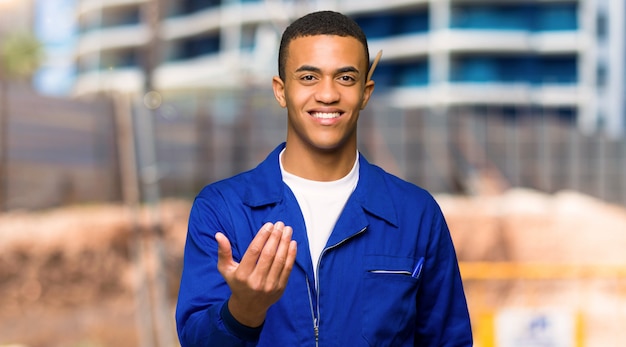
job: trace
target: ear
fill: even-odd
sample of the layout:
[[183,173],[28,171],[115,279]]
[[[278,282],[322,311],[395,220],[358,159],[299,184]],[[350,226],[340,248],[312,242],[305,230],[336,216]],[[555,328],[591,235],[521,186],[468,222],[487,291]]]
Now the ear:
[[272,82],[272,86],[275,98],[281,107],[284,108],[286,107],[285,90],[285,85],[281,78],[278,76],[274,76]]
[[363,99],[361,105],[361,110],[365,109],[367,105],[372,93],[373,93],[375,85],[374,81],[370,79],[366,83],[364,87],[363,95]]

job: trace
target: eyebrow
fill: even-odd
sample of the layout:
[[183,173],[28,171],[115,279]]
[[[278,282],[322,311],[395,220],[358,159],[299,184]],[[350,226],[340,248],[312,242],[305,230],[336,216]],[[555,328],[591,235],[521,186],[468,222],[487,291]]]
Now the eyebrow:
[[[303,65],[296,70],[296,72],[303,72],[307,71],[310,72],[321,73],[321,69],[317,67],[309,65]],[[335,73],[342,73],[353,72],[358,74],[359,70],[356,68],[352,66],[345,66],[347,67],[342,67],[336,70]]]

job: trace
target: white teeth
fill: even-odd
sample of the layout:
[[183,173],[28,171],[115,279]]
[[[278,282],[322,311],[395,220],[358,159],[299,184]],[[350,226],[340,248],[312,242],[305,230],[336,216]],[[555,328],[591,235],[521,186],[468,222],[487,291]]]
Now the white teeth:
[[340,113],[327,113],[315,112],[317,113],[312,113],[312,115],[314,118],[323,119],[327,119],[338,118],[340,115]]

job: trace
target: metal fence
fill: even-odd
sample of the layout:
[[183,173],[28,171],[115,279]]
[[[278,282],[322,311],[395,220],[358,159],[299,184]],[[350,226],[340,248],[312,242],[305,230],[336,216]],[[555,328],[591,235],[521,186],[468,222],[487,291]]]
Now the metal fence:
[[[445,110],[402,110],[389,105],[385,95],[377,95],[362,114],[359,126],[359,147],[368,159],[395,174],[424,187],[434,193],[482,194],[502,191],[510,187],[527,187],[551,193],[563,190],[574,190],[614,203],[626,204],[626,140],[609,138],[601,134],[592,135],[582,134],[575,125],[575,116],[561,110],[538,110],[529,106],[513,110],[505,107],[456,107]],[[43,98],[24,91],[10,93],[8,208],[42,208],[60,204],[119,200],[121,196],[120,180],[113,101],[105,99],[74,101]],[[161,106],[148,116],[154,116],[159,186],[163,196],[193,197],[203,185],[253,167],[286,137],[286,111],[277,106],[270,89],[252,89],[244,91],[208,91],[191,93],[165,94]],[[145,116],[144,103],[139,100],[134,103],[134,118]],[[137,132],[147,131],[136,127]]]
[[[609,138],[602,134],[585,135],[578,130],[574,115],[562,110],[537,110],[531,107],[522,107],[512,111],[506,107],[456,107],[444,111],[430,110],[401,110],[388,105],[384,95],[370,101],[370,107],[362,113],[359,126],[359,147],[369,160],[397,175],[422,186],[435,193],[481,194],[516,187],[525,187],[551,193],[563,190],[574,190],[615,203],[626,203],[626,139]],[[286,111],[278,108],[269,90],[250,90],[243,94],[222,92],[192,96],[171,96],[158,113],[162,119],[157,126],[160,132],[159,150],[164,177],[163,185],[169,193],[192,191],[207,183],[253,167],[276,145],[285,139]],[[178,179],[180,174],[188,177],[184,182]]]
[[7,174],[5,196],[0,197],[6,209],[33,209],[89,201],[109,201],[119,199],[120,195],[115,142],[115,130],[113,122],[111,103],[105,100],[75,101],[42,97],[23,87],[14,85],[8,91],[5,108],[7,129],[6,133],[7,155],[6,162],[0,163]]

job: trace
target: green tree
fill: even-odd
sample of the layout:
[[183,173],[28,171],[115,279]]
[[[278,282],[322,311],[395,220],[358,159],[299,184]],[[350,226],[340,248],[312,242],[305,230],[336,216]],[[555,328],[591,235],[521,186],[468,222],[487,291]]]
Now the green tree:
[[44,52],[43,47],[39,40],[30,33],[16,33],[9,36],[0,42],[0,63],[3,74],[3,80],[18,80],[25,81],[29,80],[40,66],[44,57]]
[[17,33],[10,34],[5,38],[0,38],[0,211],[4,211],[7,206],[8,168],[8,127],[9,121],[8,104],[9,100],[7,96],[8,94],[9,81],[20,81],[22,82],[30,80],[43,61],[44,55],[43,46],[36,37],[29,33]]

